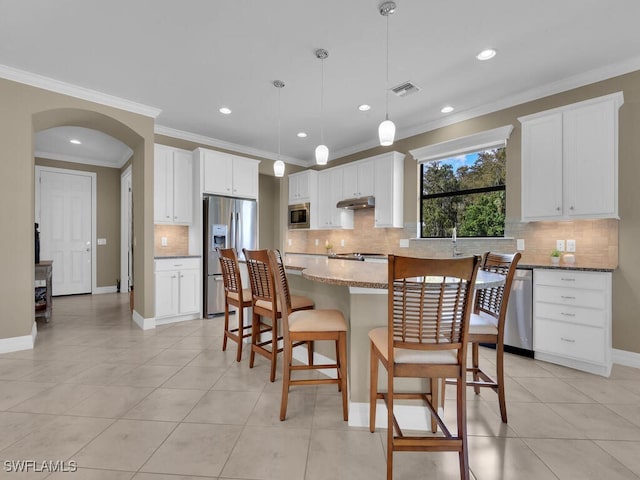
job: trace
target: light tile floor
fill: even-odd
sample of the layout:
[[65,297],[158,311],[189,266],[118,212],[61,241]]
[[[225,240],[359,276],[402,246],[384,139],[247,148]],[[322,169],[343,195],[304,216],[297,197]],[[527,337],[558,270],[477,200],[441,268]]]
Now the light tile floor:
[[[118,294],[55,298],[52,322],[39,324],[35,350],[0,355],[0,479],[34,478],[100,480],[291,479],[322,480],[327,479],[372,480],[385,478],[385,431],[370,434],[367,429],[347,427],[341,420],[340,398],[333,386],[299,387],[291,391],[287,422],[278,421],[281,382],[268,383],[268,364],[261,358],[251,370],[246,359],[236,364],[234,343],[226,353],[221,351],[222,318],[178,323],[143,332],[131,322],[127,295]],[[490,391],[468,395],[469,456],[472,473],[476,480],[518,479],[528,480],[600,478],[613,479],[640,479],[640,370],[616,365],[609,379],[509,354],[506,360],[509,425],[500,422],[496,395]],[[458,479],[457,455],[449,453],[395,453],[394,479]],[[6,460],[75,460],[79,473],[8,473]],[[450,420],[454,412],[453,389],[449,388],[444,412]],[[482,350],[482,364],[493,366],[493,350]]]

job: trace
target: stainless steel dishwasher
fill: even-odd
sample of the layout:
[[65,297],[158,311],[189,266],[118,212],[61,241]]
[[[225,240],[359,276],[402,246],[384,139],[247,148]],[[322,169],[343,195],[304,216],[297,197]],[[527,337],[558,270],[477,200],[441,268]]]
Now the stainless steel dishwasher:
[[506,316],[504,337],[505,351],[522,355],[533,357],[533,336],[532,307],[533,269],[518,268],[515,272],[510,296]]

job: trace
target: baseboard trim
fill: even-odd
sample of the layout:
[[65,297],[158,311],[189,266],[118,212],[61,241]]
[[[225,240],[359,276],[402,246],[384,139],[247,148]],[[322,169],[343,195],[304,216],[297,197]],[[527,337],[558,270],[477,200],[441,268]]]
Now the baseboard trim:
[[135,322],[138,327],[144,330],[154,329],[156,326],[156,321],[154,317],[149,318],[145,318],[140,315],[136,310],[133,310],[132,316],[132,320]]
[[196,314],[191,314],[179,316],[169,317],[161,319],[155,319],[155,326],[163,325],[198,319],[202,318],[201,317],[200,313],[194,313]]
[[612,354],[613,363],[617,364],[636,368],[640,368],[640,353],[633,352],[616,349],[613,349]]
[[114,286],[97,287],[93,290],[92,294],[100,294],[117,293],[117,285],[112,285]]
[[31,333],[23,336],[0,339],[0,354],[33,349],[37,335],[37,328],[36,323],[34,320]]

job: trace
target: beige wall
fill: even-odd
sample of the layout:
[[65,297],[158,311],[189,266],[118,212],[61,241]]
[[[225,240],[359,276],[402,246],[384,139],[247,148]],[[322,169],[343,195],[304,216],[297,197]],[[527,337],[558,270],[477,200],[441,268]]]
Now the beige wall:
[[[388,234],[394,241],[416,230],[418,198],[418,167],[408,152],[412,149],[511,124],[514,128],[507,145],[507,236],[525,238],[527,247],[523,261],[544,261],[546,251],[551,251],[555,239],[575,238],[577,242],[577,261],[588,256],[603,265],[619,266],[613,273],[613,348],[640,353],[640,250],[636,247],[640,232],[640,190],[637,183],[640,178],[640,78],[640,71],[628,74],[544,98],[397,141],[390,147],[377,147],[330,162],[329,167],[369,157],[389,151],[397,151],[407,154],[405,161],[404,203],[405,207],[405,228]],[[612,93],[623,90],[624,103],[619,112],[619,222],[614,220],[571,222],[536,222],[524,224],[519,221],[521,206],[521,130],[518,117]],[[312,239],[344,235],[340,232],[286,233],[295,242],[291,251],[313,251]],[[411,248],[403,252],[442,253],[451,247],[441,240],[417,240],[411,242]],[[472,244],[459,241],[461,251],[490,248],[494,240]],[[505,238],[503,246],[513,249],[516,241]]]
[[259,198],[258,202],[259,216],[259,243],[258,248],[267,248],[269,249],[280,248],[282,230],[278,222],[279,216],[280,192],[280,179],[273,176],[259,174]]
[[35,158],[35,165],[96,173],[96,204],[97,215],[96,222],[97,238],[105,238],[108,242],[104,245],[96,246],[96,261],[97,287],[106,287],[115,286],[117,281],[120,277],[120,232],[121,228],[120,219],[120,169],[74,163],[40,158]]
[[2,308],[2,318],[0,322],[0,340],[31,334],[34,316],[34,267],[34,167],[33,144],[36,131],[63,125],[81,126],[102,131],[122,141],[134,150],[133,166],[134,192],[134,219],[136,240],[134,269],[136,276],[136,310],[143,316],[153,316],[153,147],[153,119],[102,105],[14,82],[0,78],[0,163],[2,170],[0,177],[0,220],[3,230],[0,240],[3,268],[11,274],[0,279],[0,304]]

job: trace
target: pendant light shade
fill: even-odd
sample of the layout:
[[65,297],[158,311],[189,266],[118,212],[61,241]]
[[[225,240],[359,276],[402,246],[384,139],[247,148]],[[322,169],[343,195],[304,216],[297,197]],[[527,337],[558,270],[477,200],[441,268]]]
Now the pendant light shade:
[[282,177],[284,176],[285,168],[285,164],[282,160],[278,160],[273,164],[274,173],[276,177]]
[[316,147],[315,152],[316,165],[326,165],[328,161],[329,151],[328,147],[324,144],[323,125],[324,88],[324,61],[328,56],[328,51],[323,49],[318,49],[315,53],[316,57],[321,60],[322,64],[321,73],[321,87],[320,112],[321,120],[320,118],[321,128],[321,144]]
[[285,84],[283,81],[277,80],[272,83],[278,90],[278,160],[274,162],[273,166],[274,172],[275,177],[283,177],[285,170],[285,164],[280,158],[281,141],[280,102],[280,92],[282,88],[284,88]]
[[380,145],[383,146],[389,146],[393,144],[395,135],[396,128],[394,123],[387,118],[382,122],[380,124],[378,130]]
[[392,145],[394,141],[396,128],[394,123],[389,118],[388,112],[389,86],[389,16],[395,12],[396,8],[396,4],[392,1],[383,2],[379,7],[379,13],[386,18],[386,90],[385,94],[386,108],[385,120],[381,122],[378,129],[380,146],[388,146]]
[[315,151],[315,155],[316,163],[319,165],[326,165],[328,161],[329,151],[328,147],[326,145],[322,144],[316,147]]

